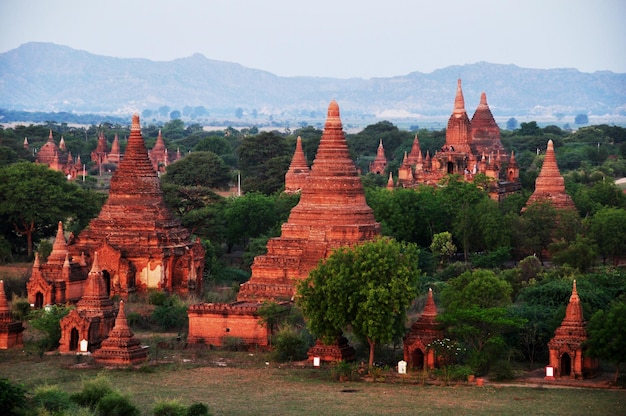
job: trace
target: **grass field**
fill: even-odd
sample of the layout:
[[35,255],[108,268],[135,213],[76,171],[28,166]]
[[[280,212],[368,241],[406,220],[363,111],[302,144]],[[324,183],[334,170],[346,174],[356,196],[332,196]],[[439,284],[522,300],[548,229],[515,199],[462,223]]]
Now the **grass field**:
[[[483,388],[463,383],[451,386],[422,385],[416,374],[401,378],[389,370],[383,382],[333,382],[328,368],[316,369],[302,366],[267,364],[267,356],[263,353],[159,349],[158,354],[159,364],[154,361],[138,369],[112,370],[87,365],[90,361],[89,357],[62,356],[55,354],[42,356],[23,350],[0,351],[0,376],[22,384],[30,391],[41,385],[56,385],[69,392],[79,391],[83,381],[103,375],[109,379],[114,387],[131,397],[132,402],[149,416],[155,403],[162,400],[175,399],[186,405],[196,402],[206,403],[214,415],[502,415],[626,415],[626,390],[583,389],[506,386],[488,382]],[[157,353],[153,350],[153,361]]]

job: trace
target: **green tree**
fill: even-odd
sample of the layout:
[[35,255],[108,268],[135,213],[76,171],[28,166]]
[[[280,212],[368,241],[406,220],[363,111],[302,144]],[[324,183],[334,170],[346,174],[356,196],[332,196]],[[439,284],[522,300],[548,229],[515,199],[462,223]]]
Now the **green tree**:
[[453,242],[451,233],[447,232],[443,232],[434,235],[433,240],[430,246],[431,252],[436,256],[440,258],[440,264],[444,264],[445,260],[449,258],[456,253],[456,247]]
[[308,275],[310,276],[299,284],[297,302],[301,307],[309,327],[314,334],[327,340],[332,339],[345,330],[351,329],[357,337],[367,342],[370,348],[369,355],[369,366],[373,365],[376,344],[388,343],[401,338],[406,330],[406,310],[417,294],[416,285],[417,279],[421,272],[417,266],[419,251],[415,245],[402,243],[385,237],[350,248],[339,248]]
[[511,285],[492,271],[480,270],[468,271],[448,281],[441,294],[442,304],[444,312],[439,315],[439,320],[450,334],[456,337],[467,346],[471,356],[473,366],[479,371],[485,371],[491,361],[495,361],[502,352],[505,345],[503,336],[505,332],[518,328],[522,325],[523,321],[513,316],[509,310],[512,290]]
[[587,330],[589,338],[586,344],[587,348],[586,354],[590,356],[602,359],[616,364],[616,369],[614,382],[617,383],[619,376],[619,370],[620,364],[626,362],[626,297],[622,296],[622,298],[612,303],[608,310],[598,310],[592,317],[587,326]]
[[226,226],[226,239],[230,246],[237,243],[242,243],[247,246],[251,238],[258,237],[268,232],[277,222],[276,206],[272,197],[267,196],[257,192],[244,194],[243,196],[229,199],[223,213]]
[[[26,244],[28,256],[32,256],[33,248],[33,240],[35,236],[42,237],[48,237],[54,235],[59,221],[64,221],[67,229],[71,229],[76,233],[87,224],[88,220],[97,214],[101,206],[102,200],[92,192],[82,190],[77,184],[68,181],[62,173],[50,169],[44,165],[27,162],[20,162],[0,169],[0,218],[12,227],[16,234],[26,236]],[[72,224],[79,226],[72,229]]]
[[201,186],[210,188],[227,189],[229,185],[231,178],[230,170],[219,156],[212,152],[207,151],[205,152],[194,152],[168,166],[165,174],[162,178],[163,182],[185,186]]
[[280,189],[284,184],[284,176],[288,169],[291,158],[293,153],[284,137],[272,132],[265,132],[256,135],[245,137],[237,150],[242,178],[242,187],[247,192],[251,192],[258,191],[268,195],[273,193]]
[[614,265],[617,265],[621,256],[626,252],[626,210],[617,208],[604,208],[597,212],[590,220],[590,226],[591,234],[594,239],[605,264],[608,257],[612,257]]

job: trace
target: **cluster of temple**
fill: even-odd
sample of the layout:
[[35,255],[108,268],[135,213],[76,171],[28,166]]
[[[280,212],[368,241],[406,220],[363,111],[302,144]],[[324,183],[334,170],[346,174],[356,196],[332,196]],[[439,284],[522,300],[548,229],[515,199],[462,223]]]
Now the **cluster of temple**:
[[[77,307],[61,321],[62,334],[60,352],[81,351],[83,341],[85,350],[92,351],[99,349],[102,342],[113,334],[119,337],[129,332],[126,322],[119,314],[117,323],[112,297],[118,295],[126,300],[131,293],[145,292],[151,289],[182,294],[201,294],[204,265],[204,249],[199,239],[193,239],[190,233],[168,209],[164,201],[157,172],[144,144],[138,116],[134,115],[125,153],[111,179],[108,199],[99,213],[79,235],[70,234],[66,240],[62,222],[59,223],[51,254],[44,262],[36,255],[27,287],[29,301],[36,309],[47,305],[74,303]],[[118,341],[119,345],[129,344],[126,340]],[[119,322],[122,327],[117,331],[113,331]]]
[[[36,162],[47,165],[52,170],[63,172],[68,179],[72,180],[85,173],[85,166],[82,162],[79,154],[75,159],[67,149],[63,136],[57,146],[54,140],[52,130],[50,130],[48,140],[37,152],[35,158]],[[111,166],[118,167],[124,157],[121,150],[118,134],[115,134],[111,147],[102,131],[98,137],[96,149],[90,153],[91,160],[101,173],[104,170],[112,170]],[[158,173],[163,173],[169,164],[179,160],[182,156],[179,150],[174,152],[167,149],[160,129],[154,147],[148,151],[149,160],[154,170]],[[24,139],[24,148],[29,148],[28,138]]]
[[[388,188],[399,187],[410,188],[421,184],[436,185],[448,174],[458,174],[468,181],[473,181],[477,174],[483,174],[492,180],[488,190],[490,197],[495,200],[500,200],[507,195],[521,190],[521,183],[519,177],[519,169],[513,153],[508,156],[504,154],[500,136],[500,130],[487,103],[486,94],[482,93],[480,102],[471,120],[466,112],[461,84],[461,80],[458,80],[454,108],[447,125],[445,143],[440,150],[431,155],[428,150],[424,155],[420,148],[418,136],[416,135],[409,153],[405,153],[398,171],[397,181],[394,182],[390,172]],[[384,174],[387,163],[382,140],[378,147],[376,156],[369,168],[371,173]]]

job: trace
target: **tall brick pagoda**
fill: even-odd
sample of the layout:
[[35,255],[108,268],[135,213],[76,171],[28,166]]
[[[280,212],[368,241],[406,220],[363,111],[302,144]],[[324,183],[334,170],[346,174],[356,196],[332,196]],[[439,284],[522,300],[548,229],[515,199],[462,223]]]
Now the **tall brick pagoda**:
[[268,241],[266,254],[255,258],[252,267],[252,275],[249,281],[243,284],[235,303],[228,305],[201,304],[191,306],[188,311],[189,319],[189,330],[188,341],[220,345],[224,336],[234,336],[242,339],[248,344],[267,345],[267,331],[263,327],[263,333],[259,334],[259,317],[254,315],[263,301],[290,302],[295,294],[295,283],[307,277],[309,272],[335,249],[344,246],[350,246],[373,239],[380,234],[380,224],[376,222],[372,209],[367,205],[363,188],[356,168],[350,157],[341,122],[339,108],[333,100],[329,105],[327,119],[315,160],[303,187],[298,205],[292,209],[287,222],[282,225],[281,236]]
[[369,167],[369,172],[372,173],[382,175],[387,165],[387,161],[383,145],[382,139],[381,139],[378,146],[377,153],[375,158],[372,162]]
[[155,289],[185,293],[193,292],[201,293],[204,262],[204,250],[199,240],[192,240],[189,232],[172,214],[165,205],[159,179],[148,157],[141,132],[138,115],[134,115],[125,155],[111,179],[109,196],[101,211],[77,237],[71,235],[67,243],[62,233],[57,233],[56,246],[46,264],[41,264],[36,260],[28,289],[30,302],[38,304],[37,296],[42,304],[73,302],[81,298],[95,251],[99,252],[99,263],[108,294],[126,296],[131,292]]
[[8,304],[4,288],[4,281],[0,279],[0,349],[7,349],[24,345],[23,344],[23,333],[24,329],[22,322],[14,320]]
[[584,344],[588,337],[585,329],[586,323],[583,317],[583,312],[576,286],[576,281],[574,281],[572,291],[566,311],[565,316],[560,326],[556,329],[555,334],[548,344],[549,352],[549,365],[554,368],[554,376],[557,378],[563,378],[580,379],[591,375],[596,372],[598,368],[598,364],[597,360],[589,357],[584,357]]
[[70,353],[79,351],[80,342],[85,339],[88,343],[88,350],[93,351],[99,347],[101,342],[107,337],[115,322],[114,302],[109,295],[98,260],[98,255],[96,251],[83,294],[75,309],[71,310],[69,314],[62,318],[60,322],[61,330],[61,336],[59,349],[60,353]]
[[547,149],[542,167],[540,173],[535,182],[535,190],[526,203],[526,208],[532,204],[543,201],[550,202],[556,209],[563,210],[575,210],[576,208],[572,199],[567,193],[565,189],[565,182],[559,171],[555,154],[553,140],[548,140]]
[[427,300],[424,308],[419,318],[411,327],[404,339],[404,359],[410,368],[421,370],[422,369],[432,369],[436,367],[436,360],[435,351],[427,346],[435,340],[443,338],[443,332],[436,321],[437,313],[436,306],[433,297],[432,289],[429,289]]
[[148,349],[141,346],[140,341],[134,337],[134,334],[128,325],[124,309],[124,301],[120,301],[119,311],[117,315],[113,329],[109,332],[108,337],[101,343],[101,347],[95,351],[93,356],[96,363],[116,367],[125,367],[140,364],[148,360]]

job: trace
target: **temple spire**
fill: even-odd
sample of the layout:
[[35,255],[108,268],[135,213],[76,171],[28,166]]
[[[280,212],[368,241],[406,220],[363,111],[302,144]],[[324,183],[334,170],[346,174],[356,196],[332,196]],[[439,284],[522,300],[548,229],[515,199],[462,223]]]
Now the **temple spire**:
[[456,97],[455,95],[454,108],[453,113],[458,114],[466,113],[464,102],[464,100],[461,83],[461,79],[458,79],[457,84]]
[[8,315],[6,314],[10,314],[10,310],[8,306],[8,302],[6,296],[4,286],[4,281],[0,279],[0,321],[2,321],[2,317]]

